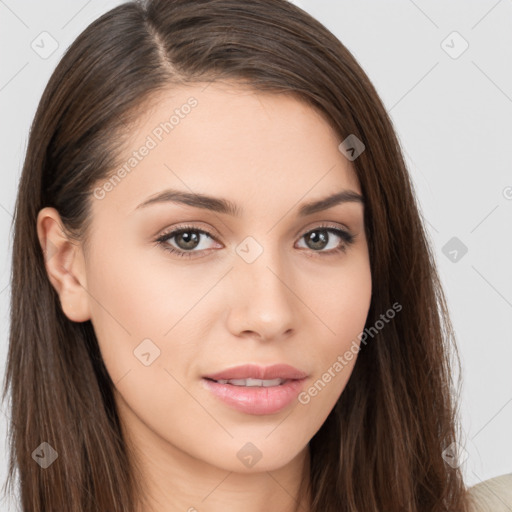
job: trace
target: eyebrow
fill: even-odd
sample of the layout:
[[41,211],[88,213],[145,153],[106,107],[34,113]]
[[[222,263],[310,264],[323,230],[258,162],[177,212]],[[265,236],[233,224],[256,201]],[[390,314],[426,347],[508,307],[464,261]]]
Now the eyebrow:
[[[148,198],[135,209],[144,208],[150,205],[168,202],[184,204],[189,206],[208,210],[237,217],[241,217],[242,209],[236,204],[226,199],[213,197],[198,193],[190,193],[178,190],[168,189]],[[322,211],[343,203],[356,202],[364,205],[364,200],[363,196],[352,190],[343,190],[324,198],[303,204],[298,211],[298,217],[304,217]]]

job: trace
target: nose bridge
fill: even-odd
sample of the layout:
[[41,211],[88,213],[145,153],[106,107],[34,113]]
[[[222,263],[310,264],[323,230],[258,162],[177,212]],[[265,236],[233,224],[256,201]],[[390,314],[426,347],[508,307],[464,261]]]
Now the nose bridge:
[[281,294],[287,291],[285,286],[282,281],[286,281],[287,266],[284,260],[284,255],[278,246],[274,246],[269,242],[260,242],[250,236],[237,246],[236,250],[238,258],[235,266],[242,279],[242,274],[252,283],[254,288],[258,287],[264,292],[272,293],[276,291]]
[[264,244],[252,237],[248,237],[236,247],[237,256],[235,263],[233,279],[235,283],[231,309],[232,317],[237,319],[235,328],[240,331],[250,330],[258,333],[264,337],[274,337],[282,334],[293,326],[295,305],[293,295],[287,285],[290,273],[283,254],[277,246],[272,246],[268,243]]

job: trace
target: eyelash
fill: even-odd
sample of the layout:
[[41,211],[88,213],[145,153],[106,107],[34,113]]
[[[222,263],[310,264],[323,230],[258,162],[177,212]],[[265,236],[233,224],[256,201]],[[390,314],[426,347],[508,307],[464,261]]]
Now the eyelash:
[[[208,232],[193,226],[186,225],[159,236],[155,241],[160,246],[165,250],[180,257],[191,258],[197,257],[194,253],[199,253],[202,251],[188,251],[177,249],[169,245],[167,241],[182,233],[189,232],[193,232],[205,235],[214,240],[216,239]],[[318,251],[310,250],[314,253],[324,254],[328,256],[332,256],[341,252],[345,253],[348,248],[354,243],[355,236],[344,230],[334,227],[330,225],[322,224],[308,231],[301,236],[301,238],[315,231],[323,230],[334,234],[342,239],[342,241],[339,246],[328,251]]]

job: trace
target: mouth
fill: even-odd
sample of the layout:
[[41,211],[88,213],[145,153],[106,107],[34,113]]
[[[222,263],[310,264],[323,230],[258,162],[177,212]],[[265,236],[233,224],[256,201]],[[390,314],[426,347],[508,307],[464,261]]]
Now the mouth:
[[207,379],[221,384],[229,384],[234,386],[251,387],[269,387],[278,386],[288,382],[289,379],[283,379],[279,378],[275,379],[258,379],[249,378],[245,379],[218,379],[220,380]]
[[265,367],[254,365],[244,365],[228,369],[216,374],[209,375],[202,378],[203,386],[224,404],[243,413],[255,415],[265,415],[278,413],[289,407],[297,398],[307,377],[306,373],[288,365],[280,365]]
[[306,377],[307,373],[287,364],[276,364],[269,366],[261,366],[254,364],[246,364],[229,368],[213,374],[208,374],[203,377],[217,381],[223,380],[228,381],[254,380],[269,381],[273,381],[278,379],[283,380],[298,380]]

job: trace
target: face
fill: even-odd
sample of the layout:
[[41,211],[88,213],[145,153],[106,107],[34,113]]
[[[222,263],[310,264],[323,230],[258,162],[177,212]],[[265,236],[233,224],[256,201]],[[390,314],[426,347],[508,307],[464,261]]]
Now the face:
[[[260,93],[239,86],[214,83],[164,91],[140,119],[124,151],[114,179],[98,183],[91,200],[93,215],[89,246],[76,259],[80,285],[61,300],[68,316],[75,321],[92,320],[104,361],[115,387],[115,394],[123,426],[141,450],[152,450],[182,458],[189,457],[232,472],[269,471],[283,466],[301,455],[332,409],[351,376],[371,299],[371,280],[363,203],[356,198],[362,192],[350,163],[337,148],[341,141],[320,113],[291,96]],[[340,201],[314,207],[310,205],[344,191]]]

